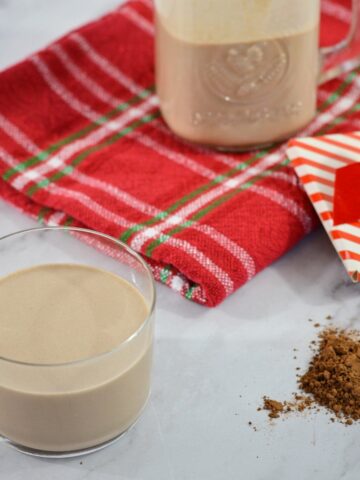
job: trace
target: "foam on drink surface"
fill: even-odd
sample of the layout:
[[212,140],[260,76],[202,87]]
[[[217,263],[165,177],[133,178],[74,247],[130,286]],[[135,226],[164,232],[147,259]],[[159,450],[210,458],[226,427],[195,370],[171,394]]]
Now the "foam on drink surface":
[[21,445],[35,449],[56,452],[66,452],[95,446],[112,439],[129,428],[139,415],[149,395],[152,348],[152,323],[146,321],[150,313],[146,300],[138,290],[129,283],[116,275],[106,271],[82,265],[50,264],[19,271],[0,279],[0,369],[0,434]]

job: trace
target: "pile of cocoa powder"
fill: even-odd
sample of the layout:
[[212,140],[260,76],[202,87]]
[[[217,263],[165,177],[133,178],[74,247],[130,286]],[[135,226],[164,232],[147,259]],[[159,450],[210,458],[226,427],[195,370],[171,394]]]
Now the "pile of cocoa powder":
[[326,407],[333,415],[332,422],[335,418],[348,425],[360,419],[360,336],[359,332],[350,332],[334,328],[327,328],[318,335],[318,344],[308,369],[305,374],[299,377],[299,388],[305,394],[294,394],[294,399],[290,401],[280,402],[264,397],[264,403],[262,409],[267,410],[270,418],[277,418],[284,413],[294,411],[302,411],[306,409],[318,409],[319,405]]

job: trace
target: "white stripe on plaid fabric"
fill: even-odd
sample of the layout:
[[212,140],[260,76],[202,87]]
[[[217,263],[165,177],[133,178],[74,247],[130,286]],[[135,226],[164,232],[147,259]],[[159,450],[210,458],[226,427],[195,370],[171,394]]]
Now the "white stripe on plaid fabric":
[[[178,211],[175,215],[182,217],[187,217],[201,208],[209,202],[222,195],[229,189],[237,188],[243,183],[253,176],[255,176],[280,162],[285,157],[286,145],[284,145],[276,152],[265,157],[254,167],[250,167],[239,175],[235,177],[214,189],[202,195]],[[318,116],[314,121],[298,135],[303,136],[310,135],[335,118],[340,115],[354,104],[360,96],[360,88],[359,90],[360,79],[358,78],[353,85],[346,96],[339,99],[329,109]],[[151,235],[145,229],[136,234],[132,241],[132,245],[137,249],[141,249],[144,244],[147,240],[155,235],[154,227],[151,227]],[[169,217],[166,220],[156,226],[156,235],[167,229],[173,222],[173,218]]]
[[9,167],[14,167],[17,162],[12,155],[10,155],[0,144],[0,157],[4,160],[5,164],[11,166]]
[[[98,65],[103,71],[105,73],[120,83],[119,84],[123,86],[122,74],[115,65],[114,65],[107,59],[98,53],[89,43],[86,39],[79,34],[72,34],[71,36],[89,57],[89,59]],[[207,168],[200,165],[197,167],[191,159],[188,159],[187,163],[188,169],[191,165],[195,172],[201,174],[201,170],[204,176],[210,179],[214,179],[212,171],[208,171],[206,172]],[[165,149],[169,152],[172,159],[180,160],[178,152],[172,151],[163,145],[160,145],[165,154]],[[135,89],[134,92],[138,96],[142,88],[135,83],[132,83]],[[233,167],[239,164],[235,161],[230,164]],[[148,140],[153,143],[153,139]],[[221,154],[217,154],[218,158]],[[163,127],[161,131],[164,131]]]
[[60,44],[52,44],[49,48],[57,57],[66,69],[71,73],[73,77],[87,89],[93,91],[95,96],[105,103],[114,107],[116,107],[124,101],[124,99],[120,99],[114,96],[109,93],[96,82],[91,79],[86,73],[85,71],[80,69],[73,61],[70,57],[65,51]]
[[[103,219],[113,224],[122,226],[124,228],[130,228],[135,225],[123,217],[109,210],[93,200],[85,194],[72,189],[61,187],[53,183],[44,189],[64,198],[70,199],[79,203]],[[169,245],[182,250],[190,256],[213,276],[221,284],[225,291],[226,296],[233,292],[234,288],[233,282],[227,273],[196,247],[183,240],[173,238],[169,240]],[[0,146],[0,156],[7,165],[12,168],[16,166],[17,160],[2,148]]]
[[28,138],[18,127],[8,120],[5,116],[0,113],[0,128],[7,133],[8,136],[12,138],[21,146],[28,152],[33,155],[36,155],[38,152],[31,139]]
[[[190,169],[196,173],[212,180],[216,178],[217,174],[182,154],[176,151],[172,150],[157,142],[151,138],[137,132],[132,132],[131,136],[138,141],[148,147],[154,149],[176,162]],[[73,64],[64,51],[65,55],[62,53],[62,60],[66,68],[95,96],[103,100],[104,96],[98,94],[103,90],[101,86],[87,75],[78,67],[73,65]],[[213,154],[214,158],[229,166],[234,167],[238,165],[238,161],[230,156],[218,154]],[[164,133],[169,134],[169,130],[163,126],[160,122],[156,122],[156,126]],[[137,94],[142,90],[137,84],[138,89]],[[113,103],[108,101],[111,106]],[[198,150],[202,149],[198,146]]]
[[[106,182],[91,177],[75,169],[70,176],[80,183],[103,191],[109,195],[138,210],[145,214],[155,216],[161,214],[161,210],[139,200],[135,197]],[[239,260],[244,267],[250,280],[255,274],[255,264],[251,256],[242,248],[219,232],[210,226],[194,224],[193,229],[200,231],[205,234],[210,234],[214,241],[221,245],[238,260]],[[39,154],[40,150],[29,138],[27,140],[35,154]],[[40,174],[38,167],[36,175],[32,178],[38,182],[46,178]],[[12,182],[12,186],[16,188],[17,180]],[[22,175],[29,173],[25,171]],[[129,224],[130,227],[136,224]],[[49,189],[53,188],[50,185]]]
[[[183,296],[186,296],[191,290],[191,299],[196,301],[202,304],[206,304],[207,300],[200,285],[193,285],[181,274],[176,274],[164,267],[154,264],[148,264],[151,270],[155,279],[160,282],[165,284],[174,289],[174,285],[182,284],[182,288],[179,293]],[[62,225],[67,216],[62,212],[57,211],[52,214],[44,223],[50,226],[55,226]],[[111,252],[105,248],[102,242],[98,245],[93,245],[93,235],[88,243],[94,246],[104,253],[117,259],[118,249],[114,250]],[[38,215],[31,213],[16,205],[12,205],[22,213],[29,215],[34,221],[38,220]],[[7,156],[7,154],[0,148],[0,156]],[[163,274],[166,269],[166,281],[164,281]],[[86,239],[82,238],[83,241],[90,238],[89,236]],[[9,162],[10,160],[10,156],[8,156]]]
[[[174,150],[168,148],[151,138],[139,132],[132,132],[131,136],[146,146],[154,150],[181,165],[208,179],[212,180],[218,177],[216,173],[196,162],[195,162],[186,156]],[[98,86],[95,81],[91,79],[85,86],[93,95],[97,96]],[[215,154],[216,158],[220,158],[224,163],[225,155]],[[231,162],[233,166],[238,165],[234,158]],[[161,131],[167,132],[167,128],[161,127]],[[159,125],[158,121],[157,125]],[[292,183],[293,179],[291,179]]]
[[213,180],[219,175],[210,169],[206,167],[185,155],[173,149],[169,148],[163,144],[157,141],[153,138],[138,131],[134,131],[129,135],[138,142],[142,144],[150,149],[155,151],[159,154],[193,172],[202,177],[211,180]]
[[[324,125],[340,114],[343,111],[347,110],[354,102],[354,97],[358,98],[358,94],[353,86],[349,94],[339,99],[329,110],[324,112],[316,118],[314,122],[310,126],[300,133],[300,135],[307,135],[316,131],[323,125]],[[137,236],[141,238],[145,234],[146,230],[142,231]],[[164,223],[164,228],[161,229],[159,233],[168,227],[166,227],[167,219]],[[140,240],[139,244],[142,248],[144,242]],[[151,232],[153,232],[153,228],[150,228]],[[356,84],[359,80],[358,78],[355,83]],[[279,153],[281,154],[281,150]]]
[[[132,132],[131,137],[148,147],[154,149],[165,156],[167,156],[176,163],[182,165],[200,175],[211,180],[218,176],[214,172],[192,160],[179,152],[173,151],[149,137],[139,133],[140,132]],[[121,99],[111,98],[106,99],[104,93],[106,94],[101,85],[87,75],[83,70],[76,66],[60,46],[56,44],[52,46],[52,50],[58,55],[63,64],[74,77],[81,82],[84,87],[93,95],[111,106],[115,106],[121,103]],[[139,85],[137,94],[141,91]],[[85,111],[84,116],[87,115]]]
[[[91,78],[81,69],[75,64],[64,50],[59,44],[53,44],[50,48],[57,56],[67,70],[91,93],[96,97],[113,107],[119,105],[122,101],[106,92],[95,80]],[[154,142],[150,137],[146,137],[134,132],[132,136],[142,143],[150,148],[154,148],[162,150],[164,154],[170,157],[177,163],[181,164],[185,162],[188,168],[201,175],[209,179],[214,179],[216,175],[205,167],[200,166],[197,162],[193,162],[192,160],[178,152],[170,150],[158,143],[154,146],[148,144]],[[214,158],[229,166],[234,167],[239,164],[237,160],[229,156],[218,154],[214,154]],[[159,122],[153,122],[159,130],[167,134],[173,135],[164,125]],[[205,150],[198,146],[197,151]],[[141,91],[140,87],[138,86],[139,91],[137,93]],[[123,10],[122,6],[119,10]]]
[[[92,236],[77,235],[74,231],[74,236],[79,238],[80,240],[97,249],[103,253],[115,259],[116,260],[123,261],[123,254],[121,250],[112,247],[107,243],[105,244]],[[186,292],[190,290],[190,282],[180,274],[176,274],[168,272],[167,275],[167,280],[166,284],[173,289],[185,296]],[[193,287],[192,298],[203,304],[206,304],[206,299],[200,286],[198,285]],[[155,279],[162,282],[162,275],[165,268],[157,265],[150,264],[149,266],[153,274]]]
[[[14,187],[18,189],[22,189],[30,182],[38,179],[39,175],[47,175],[55,170],[66,166],[66,161],[76,154],[89,147],[96,145],[110,135],[109,124],[107,123],[100,128],[94,131],[86,137],[75,141],[64,147],[58,152],[45,161],[40,164],[24,170],[14,181]],[[111,121],[111,132],[117,132],[126,126],[130,122],[142,117],[154,107],[154,98],[151,97],[139,107],[131,108]],[[38,147],[37,151],[28,151],[34,155],[38,155],[42,152]],[[101,117],[99,113],[97,118]],[[6,129],[5,133],[9,133]]]
[[[102,116],[99,112],[95,112],[89,105],[81,101],[60,82],[47,65],[38,55],[36,55],[30,58],[47,84],[66,104],[71,105],[72,109],[92,122],[100,124],[105,123],[101,121]],[[119,129],[117,122],[112,119],[105,124],[105,130],[111,130],[116,133]],[[135,118],[144,114],[135,107],[133,107],[127,111],[131,118]],[[152,107],[157,106],[157,100],[155,96],[151,96],[144,102]],[[138,89],[138,93],[140,93],[140,89]]]
[[[140,201],[133,196],[105,182],[95,179],[80,172],[74,168],[71,177],[84,184],[104,191],[110,195],[114,196],[130,206],[141,211],[146,214],[155,216],[161,213],[161,211],[151,206]],[[24,171],[11,183],[14,188],[20,189],[30,181],[34,180],[38,181],[45,180],[44,174],[48,173],[48,171],[57,168],[65,167],[66,165],[60,155],[56,155],[49,161],[40,165],[39,167]],[[230,240],[225,241],[225,237],[214,229],[212,229],[212,233],[214,240],[229,251],[238,260],[243,264],[249,279],[255,275],[255,265],[253,260],[249,254],[243,249]],[[31,140],[22,133],[20,137],[24,144],[28,145],[32,154],[37,155],[41,152],[40,148],[34,144]],[[11,127],[9,131],[20,133],[19,129],[7,120],[6,125]],[[201,225],[194,225],[194,228],[205,232],[206,226],[202,229]],[[48,162],[52,162],[51,168],[47,168]],[[20,135],[12,138],[17,141]],[[53,166],[56,162],[56,167]]]
[[[86,207],[91,209],[95,213],[99,216],[109,221],[114,222],[119,225],[125,228],[129,228],[131,225],[129,221],[123,217],[119,215],[113,213],[104,208],[85,194],[74,190],[58,186],[54,182],[44,189],[55,194],[63,197],[72,199],[76,201]],[[15,158],[2,148],[0,146],[0,156],[7,165],[12,168],[16,167],[18,162]]]
[[[135,209],[152,216],[160,215],[162,211],[150,205],[140,201],[133,196],[103,181],[93,178],[74,169],[70,176],[80,183],[103,191]],[[255,275],[255,264],[251,256],[242,248],[213,228],[206,225],[202,225],[194,224],[193,228],[206,234],[210,234],[214,241],[222,246],[238,260],[239,260],[246,270],[249,279]],[[47,173],[46,168],[42,168],[48,164],[43,164],[34,170],[25,171],[11,183],[13,187],[19,189],[31,180],[38,181],[45,180],[44,174]],[[28,145],[31,153],[38,156],[40,149],[29,138],[22,134],[21,138],[26,140],[26,145]],[[65,167],[66,165],[60,158],[60,156],[56,156],[57,168]],[[5,124],[12,127],[10,131],[15,131],[19,132],[19,129],[8,121]],[[18,140],[14,136],[13,140]]]
[[121,71],[116,66],[112,64],[104,57],[94,50],[88,42],[83,36],[76,32],[70,35],[69,38],[77,44],[78,46],[91,60],[96,65],[109,76],[120,84],[125,87],[134,94],[139,94],[141,90],[133,80]]
[[74,96],[70,91],[61,84],[47,66],[38,55],[34,55],[28,60],[33,63],[45,81],[50,87],[63,101],[67,103],[71,102],[73,105],[73,109],[77,111],[91,121],[96,122],[99,117],[93,109],[76,98]]
[[[70,144],[65,146],[55,154],[49,157],[47,161],[31,168],[27,169],[18,176],[14,183],[14,187],[18,189],[23,189],[30,181],[37,180],[39,175],[44,175],[48,174],[52,171],[65,166],[64,162],[76,154],[87,148],[97,144],[103,140],[112,133],[117,132],[123,128],[130,122],[142,117],[153,108],[157,105],[157,97],[151,96],[137,107],[133,106],[96,130],[92,131],[87,137],[79,139]],[[34,145],[30,139],[24,140],[24,135],[19,135],[19,130],[7,120],[6,125],[0,116],[0,128],[3,128],[6,133],[11,136],[32,155],[38,155],[42,152],[38,147]],[[60,96],[63,100],[67,99],[72,108],[85,116],[88,110],[88,106],[84,104],[84,109],[78,110],[79,105],[76,98],[71,94],[70,96]],[[55,81],[58,88],[63,90],[62,84],[51,74]],[[99,112],[95,114],[98,124],[101,117]],[[74,98],[75,103],[71,102]]]
[[187,146],[192,150],[206,155],[210,155],[216,160],[223,164],[228,166],[234,168],[239,165],[239,160],[229,154],[224,154],[218,153],[212,149],[191,143],[177,136],[163,123],[158,120],[154,120],[152,123],[156,128],[164,134],[182,144]]
[[[132,132],[131,136],[150,148],[165,156],[200,175],[211,180],[217,177],[216,173],[198,163],[179,153],[166,147],[153,139],[138,132]],[[246,270],[250,279],[255,273],[254,263],[249,254],[239,247],[235,248],[230,242],[224,242],[224,239],[215,235],[217,242],[226,247],[228,251],[231,244],[230,253],[238,252],[236,257],[245,261]],[[296,208],[290,208],[288,204],[292,205],[292,201],[288,200],[281,194],[264,194],[265,190],[261,190],[264,196],[279,204],[280,198],[283,202],[283,207],[294,215],[297,216],[303,226],[305,225],[304,221],[304,217],[308,217],[307,225],[311,225],[310,217],[300,207]],[[91,81],[83,85],[96,96],[98,89],[98,84],[90,78]],[[43,171],[39,173],[46,173],[46,165],[51,163],[46,161],[46,164],[30,170],[33,176],[34,171],[41,171],[41,167]],[[79,174],[75,171],[72,177],[79,179]],[[305,233],[309,231],[312,227],[304,226]],[[173,219],[180,220],[177,214]],[[250,168],[249,172],[255,171]],[[260,190],[256,193],[260,194]],[[79,68],[76,72],[79,73]],[[182,221],[184,223],[185,217]]]
[[[130,5],[138,3],[142,4],[147,7],[152,11],[153,11],[153,4],[152,0],[128,0],[130,1],[126,2],[129,6]],[[121,8],[120,6],[119,8]]]
[[62,222],[66,219],[67,215],[63,212],[54,212],[54,213],[50,215],[48,219],[46,220],[46,224],[50,226],[56,226],[61,225]]
[[[238,181],[231,179],[224,185],[230,188],[233,188],[239,185]],[[330,118],[332,118],[331,115],[329,117],[329,112],[324,111],[326,112],[319,116],[324,118],[325,123]],[[313,125],[313,128],[320,128],[321,123],[318,117],[317,122],[315,121]],[[281,161],[281,156],[275,153],[275,157],[277,157],[276,163],[280,161]],[[332,109],[337,111],[338,107],[336,102],[332,108]],[[342,107],[346,109],[346,102],[342,102]],[[254,173],[254,169],[249,171],[254,175],[255,175],[259,172]],[[304,134],[307,134],[309,129],[305,129]],[[179,158],[176,154],[176,159],[178,160]],[[268,158],[272,159],[272,154]],[[164,229],[168,228],[164,224]],[[107,59],[106,61],[107,65],[109,62]],[[344,98],[343,98],[338,101],[339,104],[340,100],[344,100]],[[153,143],[153,139],[151,139],[150,142]],[[253,169],[253,167],[249,167],[249,169]],[[153,232],[153,228],[149,231]],[[137,135],[137,132],[135,132],[134,135]],[[143,242],[141,242],[141,247],[143,244]],[[164,149],[164,146],[162,146],[162,149]],[[209,175],[209,172],[206,174]],[[209,176],[206,178],[210,178]],[[141,233],[137,235],[141,235]],[[278,152],[281,153],[283,152]],[[261,163],[263,162],[258,162]]]
[[360,130],[360,119],[355,117],[352,117],[350,121],[351,121],[351,128],[356,130]]
[[[236,259],[240,261],[247,275],[247,279],[249,280],[255,276],[256,272],[256,266],[254,260],[250,254],[242,247],[228,237],[217,230],[213,227],[209,225],[205,224],[199,224],[195,222],[191,227],[195,230],[207,235],[226,250],[232,254]],[[183,218],[181,223],[185,221]]]
[[[75,190],[64,188],[52,183],[45,190],[52,192],[56,195],[75,200],[87,208],[89,208],[99,216],[111,222],[126,228],[130,228],[136,226],[123,217],[105,208],[86,195]],[[233,290],[233,283],[228,274],[219,267],[194,246],[185,241],[177,239],[172,239],[169,244],[182,250],[196,260],[205,268],[217,278],[221,280],[227,294],[230,294]],[[2,149],[0,149],[0,155],[7,164],[11,167],[15,167],[17,162],[17,161]]]
[[[176,136],[171,130],[158,120],[154,120],[151,125],[155,125],[158,130],[177,141],[187,146],[193,150],[210,156],[221,163],[226,165],[232,168],[238,167],[239,163],[239,159],[235,157],[230,154],[222,154],[208,148],[193,144]],[[286,182],[294,185],[298,185],[299,183],[295,174],[293,173],[289,174],[284,172],[273,172],[271,177],[281,179]]]
[[117,11],[117,12],[133,22],[136,26],[141,28],[142,30],[150,35],[154,35],[154,28],[153,24],[142,16],[135,10],[130,7],[130,5],[126,5],[128,6],[120,7]]
[[[147,215],[155,216],[161,214],[161,211],[155,207],[139,200],[135,197],[108,183],[97,179],[82,173],[75,169],[70,176],[80,183],[102,191],[115,198]],[[246,271],[249,279],[253,277],[256,272],[254,260],[244,249],[212,227],[195,223],[192,228],[203,233],[211,236],[215,242],[222,246],[238,260],[240,260]],[[22,134],[22,138],[24,138],[32,153],[37,156],[40,152],[40,149],[29,138]],[[36,174],[32,171],[32,180],[40,181],[45,179],[40,168],[36,168]],[[12,186],[19,189],[19,179],[31,172],[24,171],[22,175],[12,182]],[[12,131],[16,130],[19,131],[17,127],[8,121],[7,124],[12,126]],[[61,163],[58,167],[65,167],[66,163]],[[184,222],[185,218],[180,220]]]
[[[308,136],[313,132],[317,131],[322,127],[330,123],[337,117],[351,108],[355,104],[359,97],[360,87],[360,76],[357,76],[350,90],[346,94],[341,97],[333,104],[331,108],[324,112],[320,115],[311,123],[309,127],[302,131],[298,136]],[[342,79],[344,77],[339,77]]]
[[294,171],[290,171],[289,173],[282,171],[276,171],[271,174],[271,178],[283,181],[291,185],[295,186],[299,186],[301,185]]
[[323,13],[328,14],[326,15],[331,16],[347,24],[351,24],[352,14],[351,10],[340,4],[332,1],[326,0],[322,0],[321,2],[321,6]]
[[312,230],[312,223],[311,219],[304,209],[297,204],[294,200],[288,198],[281,193],[275,190],[261,186],[254,185],[249,189],[253,192],[264,197],[269,198],[272,202],[276,203],[287,210],[295,217],[299,220],[302,225],[305,232],[308,233]]
[[[251,178],[266,170],[269,166],[275,164],[270,162],[276,155],[276,163],[281,159],[280,154],[272,154],[261,161],[254,167],[249,166],[245,171],[217,186],[213,189],[201,195],[197,198],[183,207],[174,214],[166,218],[165,220],[154,227],[146,228],[135,235],[132,240],[133,247],[141,249],[144,243],[155,235],[158,235],[169,227],[177,224],[179,218],[187,218],[198,210],[199,210],[209,203],[220,197],[229,191],[240,187],[240,186]],[[283,153],[286,148],[285,146],[280,149]]]
[[[13,181],[13,186],[18,189],[24,188],[29,182],[34,180],[39,181],[40,178],[55,169],[61,168],[67,166],[64,162],[66,155],[75,153],[75,144],[82,148],[89,146],[82,140],[78,140],[61,151],[39,166],[26,170]],[[149,143],[158,151],[162,152],[173,160],[188,168],[192,168],[197,173],[213,180],[217,174],[182,155],[174,151],[167,149],[160,144],[154,143],[150,137],[138,136],[137,132],[133,132],[128,135],[137,139],[149,147]],[[224,236],[212,228],[212,238],[220,245],[224,247],[242,263],[247,273],[248,279],[252,278],[255,274],[255,264],[251,256],[242,248],[230,240],[226,241]],[[108,192],[112,189],[108,184],[94,179],[79,172],[75,169],[72,173],[72,177],[80,182]],[[134,208],[139,208],[139,201],[135,198],[118,189],[118,196],[121,196],[121,200]],[[97,139],[90,144],[98,143],[100,136],[101,130],[97,130],[87,138]],[[96,91],[98,84],[92,80],[90,84],[86,84],[92,92]],[[37,155],[41,152],[36,146],[32,145],[32,153]],[[144,213],[149,214],[149,204],[140,209]],[[195,223],[194,229],[202,228]],[[59,88],[62,88],[60,82],[56,79]],[[158,210],[153,215],[157,215],[162,212]],[[73,95],[65,97],[71,100],[73,96]],[[118,129],[123,125],[118,124]],[[32,142],[29,138],[27,142]]]

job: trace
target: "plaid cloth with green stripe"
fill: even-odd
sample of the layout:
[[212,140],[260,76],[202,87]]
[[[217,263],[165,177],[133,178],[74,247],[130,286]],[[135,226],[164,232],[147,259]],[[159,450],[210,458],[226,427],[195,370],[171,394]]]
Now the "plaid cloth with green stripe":
[[[149,0],[139,0],[130,2],[100,19],[67,35],[47,48],[0,74],[0,196],[45,224],[84,226],[110,234],[126,242],[146,258],[157,280],[171,287],[185,297],[207,306],[215,306],[260,271],[287,251],[317,225],[316,217],[285,155],[285,145],[273,146],[265,150],[240,154],[218,153],[190,145],[175,138],[161,119],[154,90],[153,28],[152,9]],[[360,121],[360,81],[357,70],[321,87],[317,117],[306,130],[306,135],[358,129]],[[340,30],[346,28],[341,19],[329,18],[328,22],[338,22]]]

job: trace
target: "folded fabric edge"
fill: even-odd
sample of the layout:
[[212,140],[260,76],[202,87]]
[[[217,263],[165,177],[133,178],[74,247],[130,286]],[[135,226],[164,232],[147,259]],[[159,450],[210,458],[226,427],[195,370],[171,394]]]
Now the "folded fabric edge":
[[[64,212],[59,211],[46,207],[35,202],[12,188],[7,182],[0,180],[0,198],[10,205],[39,223],[40,225],[53,226],[58,226],[79,227],[88,228],[84,224],[69,216]],[[204,306],[214,307],[221,302],[214,303],[206,295],[202,286],[193,282],[172,265],[166,265],[155,261],[142,255],[146,261],[151,270],[155,280],[167,286],[187,299]]]

